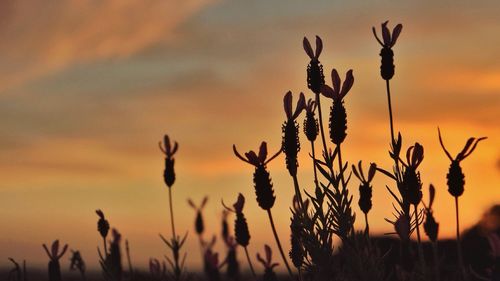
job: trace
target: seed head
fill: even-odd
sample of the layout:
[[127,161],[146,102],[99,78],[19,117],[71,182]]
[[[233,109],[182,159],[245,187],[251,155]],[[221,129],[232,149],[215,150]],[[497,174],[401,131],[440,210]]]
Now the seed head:
[[310,59],[310,62],[307,67],[307,82],[308,88],[312,90],[315,94],[319,94],[321,90],[321,86],[324,84],[324,80],[323,67],[319,61],[319,57],[322,51],[323,46],[321,38],[318,36],[316,36],[316,50],[314,53],[311,45],[306,37],[304,37],[303,44],[304,49]]
[[272,184],[269,172],[267,171],[266,164],[278,156],[281,151],[278,152],[273,156],[270,159],[266,160],[267,156],[267,146],[266,142],[262,142],[260,147],[258,156],[254,151],[250,151],[246,153],[244,158],[239,152],[233,144],[233,150],[236,156],[241,160],[254,166],[255,170],[253,175],[253,179],[257,201],[259,205],[262,209],[267,210],[271,209],[275,202],[275,198]]
[[196,211],[195,226],[195,232],[199,235],[201,235],[204,231],[204,223],[202,213],[202,211],[206,204],[208,200],[208,196],[205,196],[202,201],[200,205],[201,206],[196,206],[192,200],[188,198],[188,204]]
[[110,226],[108,221],[106,220],[103,212],[99,209],[95,211],[97,212],[96,213],[99,217],[98,223],[97,224],[97,228],[100,234],[104,239],[106,238],[109,231]]
[[439,222],[438,224],[433,216],[432,204],[433,205],[435,194],[435,190],[434,186],[430,183],[429,190],[429,202],[427,206],[425,206],[425,209],[426,219],[424,223],[424,230],[426,234],[432,242],[436,242],[437,240],[438,233],[439,229]]
[[297,169],[298,165],[297,158],[298,153],[300,150],[300,144],[298,132],[298,124],[294,121],[300,114],[305,107],[305,98],[303,93],[300,93],[300,97],[296,108],[294,112],[292,106],[292,94],[289,90],[284,98],[284,108],[287,119],[284,123],[282,129],[283,133],[282,144],[282,149],[286,156],[286,165],[289,172],[291,176],[297,175]]
[[390,80],[394,75],[395,70],[394,61],[394,54],[392,48],[395,44],[401,32],[402,28],[401,24],[396,25],[393,31],[392,36],[387,26],[388,20],[381,25],[382,29],[382,33],[383,41],[379,39],[376,33],[375,27],[371,28],[376,39],[382,47],[380,54],[381,58],[381,75],[384,80]]
[[338,145],[342,143],[346,136],[347,124],[347,120],[346,111],[344,106],[343,99],[352,87],[354,82],[354,78],[351,69],[346,73],[346,77],[344,83],[342,83],[339,75],[336,69],[332,69],[332,88],[325,84],[322,87],[321,93],[325,96],[333,100],[333,104],[331,108],[330,115],[329,123],[330,133],[330,138],[333,143]]
[[315,116],[316,102],[311,99],[309,99],[306,106],[306,117],[304,121],[304,132],[306,136],[309,141],[314,142],[318,134],[319,128],[318,122]]
[[265,269],[265,271],[262,280],[265,281],[276,281],[278,280],[276,275],[274,272],[273,268],[279,265],[278,263],[272,263],[272,251],[270,247],[266,244],[265,247],[265,259],[261,257],[259,253],[257,255],[257,260],[262,263]]
[[419,204],[422,198],[422,190],[421,192],[422,184],[420,178],[420,173],[416,171],[418,167],[423,160],[424,151],[423,147],[419,143],[415,143],[415,145],[410,147],[407,151],[407,164],[403,173],[402,185],[405,187],[406,193],[408,203],[415,205]]
[[301,237],[302,225],[299,218],[297,213],[295,211],[292,216],[290,225],[291,231],[291,248],[289,253],[290,259],[291,257],[292,262],[296,268],[300,268],[303,264],[305,253],[304,249],[302,245]]
[[361,210],[366,214],[371,210],[372,204],[371,197],[372,199],[372,189],[371,182],[375,176],[376,170],[376,164],[371,162],[367,178],[365,176],[362,167],[362,163],[360,160],[358,164],[358,170],[355,165],[352,165],[352,170],[354,174],[361,182],[359,187],[360,197],[358,203]]
[[230,208],[223,204],[225,209],[236,214],[235,225],[234,233],[235,233],[236,242],[240,245],[244,247],[248,246],[250,238],[249,230],[247,222],[243,212],[243,209],[245,201],[245,197],[240,193],[239,194],[237,200],[233,205],[233,208]]
[[164,135],[163,143],[159,141],[159,146],[160,150],[164,153],[165,157],[165,158],[164,181],[169,188],[171,188],[175,181],[175,175],[174,166],[175,160],[173,157],[176,152],[177,152],[178,148],[178,142],[174,142],[173,146],[170,142],[170,139],[168,135]]
[[443,142],[439,128],[438,129],[438,134],[440,143],[445,153],[451,162],[447,176],[448,191],[451,195],[455,197],[459,197],[463,194],[464,190],[465,181],[465,177],[460,166],[460,162],[469,156],[475,149],[478,143],[487,137],[475,138],[469,138],[461,152],[460,151],[454,159],[445,147]]

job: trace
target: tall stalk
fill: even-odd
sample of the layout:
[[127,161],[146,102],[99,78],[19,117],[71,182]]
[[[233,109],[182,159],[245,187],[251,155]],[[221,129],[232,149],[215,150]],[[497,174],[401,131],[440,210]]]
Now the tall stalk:
[[459,266],[462,279],[464,278],[465,274],[465,270],[463,260],[461,244],[460,232],[459,221],[459,210],[458,197],[455,197],[455,201],[456,221],[456,238],[457,250],[458,266]]
[[418,253],[420,262],[424,273],[425,273],[426,269],[425,261],[423,251],[423,247],[421,241],[420,230],[419,223],[418,210],[417,205],[414,205],[415,212],[416,228],[417,237],[418,249]]
[[293,279],[294,277],[285,255],[278,235],[276,230],[272,214],[270,209],[267,210],[267,211],[269,219],[276,242],[281,255],[288,272],[291,278]]
[[254,278],[257,278],[257,276],[253,267],[248,251],[247,247],[245,245],[244,249],[248,263],[251,271]]

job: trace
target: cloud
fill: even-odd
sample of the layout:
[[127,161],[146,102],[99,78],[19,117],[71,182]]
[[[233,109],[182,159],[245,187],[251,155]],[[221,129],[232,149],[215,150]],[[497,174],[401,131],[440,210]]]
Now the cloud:
[[133,55],[160,42],[174,40],[177,26],[212,1],[209,0],[153,0],[141,1],[137,0],[119,1],[73,1],[54,1],[49,4],[37,1],[3,1],[1,9],[6,16],[0,23],[0,52],[3,63],[0,69],[0,90],[4,90],[48,73],[60,70],[72,64],[84,63],[90,61],[106,59],[117,59]]

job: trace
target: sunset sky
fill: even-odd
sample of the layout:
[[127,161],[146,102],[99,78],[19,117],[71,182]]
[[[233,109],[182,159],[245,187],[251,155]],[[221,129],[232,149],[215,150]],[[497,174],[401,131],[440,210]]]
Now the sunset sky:
[[[0,226],[0,267],[8,265],[7,257],[27,260],[28,266],[45,266],[47,260],[41,245],[58,239],[81,251],[90,268],[98,268],[96,247],[102,242],[96,228],[96,209],[102,209],[111,223],[129,240],[134,265],[143,268],[151,257],[161,258],[168,250],[157,234],[169,235],[168,192],[162,180],[163,158],[157,144],[165,132],[180,144],[176,159],[177,180],[173,188],[177,227],[180,232],[190,231],[187,248],[189,267],[196,268],[201,262],[193,226],[195,212],[186,203],[188,197],[199,203],[206,194],[210,199],[204,211],[208,236],[220,233],[221,199],[232,204],[240,191],[247,197],[246,211],[252,237],[249,249],[252,256],[267,243],[274,246],[266,215],[256,204],[252,182],[253,168],[237,159],[232,152],[233,143],[243,152],[257,149],[262,140],[267,141],[270,151],[277,151],[281,144],[281,126],[285,118],[282,101],[287,90],[313,97],[306,85],[306,67],[309,60],[302,48],[302,37],[321,36],[325,44],[321,58],[329,86],[331,68],[339,69],[342,79],[349,68],[354,70],[355,84],[345,99],[348,117],[348,134],[343,150],[344,160],[355,163],[360,160],[390,169],[388,117],[384,83],[379,74],[380,48],[370,29],[388,19],[390,27],[402,22],[403,31],[395,47],[396,75],[391,82],[396,130],[402,131],[404,150],[417,141],[426,147],[421,169],[425,201],[429,182],[436,186],[435,216],[440,223],[440,237],[452,237],[454,233],[454,200],[447,192],[446,177],[449,161],[438,144],[437,127],[441,128],[445,143],[454,156],[461,150],[469,136],[488,137],[462,165],[466,178],[465,194],[460,198],[462,230],[474,224],[489,206],[500,201],[500,35],[500,3],[496,1],[392,1],[388,0],[366,1],[243,0],[213,1],[209,0],[39,1],[0,1]],[[269,164],[277,199],[274,211],[279,234],[288,249],[290,213],[293,185],[285,166],[283,155]],[[392,218],[391,199],[384,186],[392,182],[377,173],[374,184],[373,210],[369,214],[372,232],[381,234],[393,230],[383,218]],[[312,190],[312,167],[309,156],[310,147],[301,134],[299,180],[303,189]],[[358,207],[358,181],[353,179],[350,184],[359,230],[365,225]],[[69,266],[66,255],[62,267]],[[216,248],[224,250],[219,240]],[[322,110],[328,112],[326,101]]]

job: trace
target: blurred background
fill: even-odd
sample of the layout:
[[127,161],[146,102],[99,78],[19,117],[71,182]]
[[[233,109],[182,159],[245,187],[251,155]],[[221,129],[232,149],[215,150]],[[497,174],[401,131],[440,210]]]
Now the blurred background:
[[[425,202],[429,183],[436,185],[435,217],[440,222],[440,238],[453,237],[455,227],[453,198],[447,193],[446,178],[449,162],[438,143],[437,126],[441,128],[445,143],[454,156],[460,151],[469,136],[488,137],[462,165],[466,178],[466,190],[460,201],[462,230],[474,224],[491,205],[500,201],[500,61],[498,57],[500,25],[498,1],[358,1],[246,0],[222,1],[203,0],[51,1],[0,1],[0,226],[0,267],[8,264],[7,256],[27,260],[29,266],[46,266],[46,257],[41,245],[57,239],[80,251],[90,268],[98,268],[96,247],[103,243],[97,231],[95,209],[102,209],[112,225],[129,240],[133,262],[136,267],[145,267],[150,257],[161,258],[168,250],[157,234],[170,235],[167,189],[162,180],[163,158],[157,144],[165,132],[180,144],[176,159],[177,180],[173,190],[178,232],[190,231],[187,247],[189,268],[197,268],[202,262],[193,228],[195,212],[186,204],[189,197],[197,203],[207,194],[210,198],[204,213],[208,234],[220,234],[221,202],[233,203],[239,191],[247,197],[246,213],[252,237],[249,249],[252,256],[266,243],[275,246],[264,214],[255,201],[252,180],[253,168],[234,157],[231,146],[235,143],[240,151],[255,150],[263,139],[273,153],[281,146],[281,125],[285,118],[281,101],[287,90],[313,97],[306,85],[306,67],[309,60],[302,48],[302,37],[322,36],[324,43],[323,62],[327,84],[331,85],[330,72],[334,66],[343,75],[349,69],[354,69],[355,83],[345,100],[348,116],[348,135],[343,148],[343,159],[355,164],[360,160],[390,169],[391,161],[388,155],[390,135],[384,82],[379,76],[380,48],[370,29],[389,19],[389,27],[402,22],[403,31],[394,49],[396,74],[391,83],[395,128],[402,132],[404,150],[417,141],[425,146],[425,157],[421,167]],[[289,210],[294,186],[285,168],[284,157],[280,157],[269,164],[277,199],[273,212],[285,249],[289,246]],[[384,185],[393,184],[380,173],[375,176],[373,208],[369,215],[371,231],[382,234],[393,230],[383,218],[392,218],[391,199]],[[313,190],[310,146],[303,141],[300,156],[299,180],[303,189]],[[359,230],[365,226],[357,204],[358,183],[355,178],[350,183]]]

